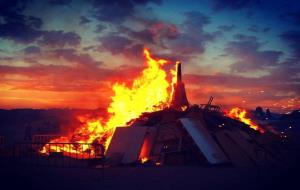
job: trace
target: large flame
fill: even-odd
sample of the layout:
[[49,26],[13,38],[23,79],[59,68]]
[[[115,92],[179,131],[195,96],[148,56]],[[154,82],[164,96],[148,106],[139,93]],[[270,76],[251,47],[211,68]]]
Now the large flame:
[[265,131],[251,120],[251,119],[246,117],[247,112],[246,110],[241,108],[235,107],[236,108],[232,108],[226,115],[231,118],[236,119],[248,125],[249,125],[249,127],[255,130],[257,130],[262,133],[266,132]]
[[[49,153],[49,151],[62,152],[66,155],[75,157],[79,153],[82,158],[87,157],[92,154],[95,154],[95,150],[88,145],[83,145],[83,147],[79,147],[77,143],[89,143],[102,144],[106,150],[108,147],[116,127],[124,127],[131,120],[139,117],[143,113],[157,111],[168,107],[169,103],[171,87],[167,79],[167,74],[161,67],[169,61],[162,59],[154,59],[148,50],[144,48],[144,55],[146,59],[147,67],[141,72],[140,76],[133,80],[133,84],[129,87],[122,83],[122,84],[117,83],[113,85],[114,96],[107,110],[109,116],[107,120],[100,118],[89,119],[85,117],[80,117],[79,119],[83,124],[71,134],[50,141],[50,143],[74,143],[72,144],[58,144],[55,146],[45,145],[41,151],[43,153]],[[174,83],[174,79],[174,71],[172,71]]]

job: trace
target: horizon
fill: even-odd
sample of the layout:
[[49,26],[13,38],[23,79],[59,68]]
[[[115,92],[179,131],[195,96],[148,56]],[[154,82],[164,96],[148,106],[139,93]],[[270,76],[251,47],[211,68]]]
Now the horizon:
[[[0,110],[8,111],[17,110],[48,110],[46,111],[53,110],[75,110],[94,111],[99,110],[107,112],[107,108],[103,107],[93,108],[95,109],[89,108],[78,108],[64,107],[60,107],[42,108],[37,108],[21,107],[17,107],[15,108],[0,108]],[[267,107],[262,107],[263,111],[267,111],[265,110],[268,109],[273,113],[278,114],[286,114],[290,113],[294,111],[298,111],[300,109],[282,110],[281,108]],[[225,112],[231,109],[233,107],[231,106],[223,106],[225,107],[221,107],[221,111],[225,111]],[[256,106],[258,107],[248,108],[244,108],[248,111],[255,111],[256,108],[262,106]],[[244,107],[240,107],[238,108],[242,108]],[[193,104],[191,105],[196,105],[194,104]]]

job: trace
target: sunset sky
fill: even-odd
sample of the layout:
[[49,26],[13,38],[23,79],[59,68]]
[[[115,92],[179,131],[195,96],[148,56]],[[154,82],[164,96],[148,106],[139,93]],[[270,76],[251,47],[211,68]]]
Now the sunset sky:
[[0,108],[85,108],[92,109],[108,106],[112,92],[111,87],[114,82],[128,82],[145,67],[142,49],[148,47],[155,56],[172,60],[180,60],[182,63],[187,95],[191,103],[206,103],[210,95],[215,97],[214,103],[226,106],[239,106],[247,108],[254,108],[258,105],[278,110],[287,110],[300,108],[300,0],[200,0],[196,1],[154,0],[100,0],[0,0]]

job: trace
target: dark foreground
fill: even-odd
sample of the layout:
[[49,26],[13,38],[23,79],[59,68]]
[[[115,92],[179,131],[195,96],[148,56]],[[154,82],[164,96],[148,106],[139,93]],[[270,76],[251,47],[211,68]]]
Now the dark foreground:
[[254,167],[250,168],[219,167],[181,166],[137,167],[124,167],[106,168],[104,171],[100,169],[61,168],[45,167],[15,166],[1,165],[1,172],[0,176],[1,182],[1,189],[5,190],[18,189],[78,189],[82,190],[95,189],[136,189],[140,190],[147,189],[170,189],[174,190],[179,189],[250,189],[295,189],[299,179],[299,172],[298,167],[278,168],[258,168]]

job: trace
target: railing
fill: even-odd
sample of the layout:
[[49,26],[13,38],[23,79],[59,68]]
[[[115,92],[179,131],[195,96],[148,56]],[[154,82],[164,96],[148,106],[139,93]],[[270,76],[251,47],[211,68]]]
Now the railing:
[[221,108],[219,107],[221,106],[215,105],[202,104],[198,105],[200,106],[200,108],[204,110],[211,111],[219,112]]
[[104,160],[105,160],[103,147],[101,145],[85,143],[19,143],[12,146],[3,148],[0,154],[0,158],[4,160],[9,163],[27,165],[40,166],[63,167],[78,167],[82,168],[91,167],[97,167],[104,168]]

